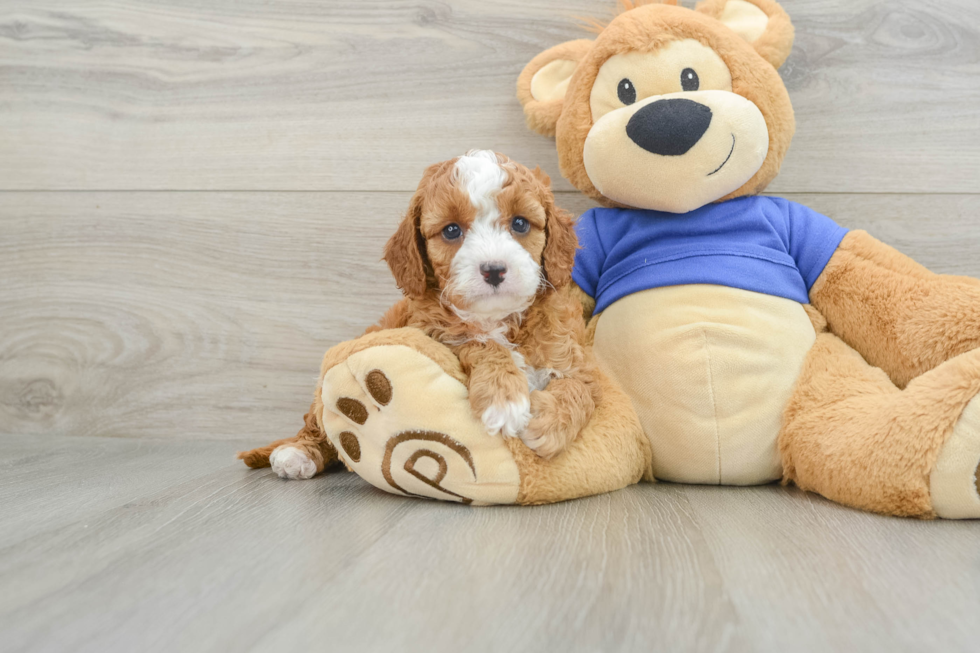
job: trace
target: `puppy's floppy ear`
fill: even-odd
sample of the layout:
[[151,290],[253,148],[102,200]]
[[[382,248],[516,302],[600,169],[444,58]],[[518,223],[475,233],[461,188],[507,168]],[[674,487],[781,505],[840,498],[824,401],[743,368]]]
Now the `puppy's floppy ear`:
[[562,110],[566,90],[569,82],[579,62],[593,45],[593,41],[585,38],[566,42],[553,47],[539,54],[531,60],[523,70],[517,82],[517,95],[523,106],[527,125],[530,129],[544,136],[554,136],[557,122]]
[[717,19],[753,46],[757,52],[777,69],[781,66],[790,53],[794,38],[794,29],[788,15],[775,0],[706,0],[697,5],[696,11],[706,14]]
[[530,172],[533,176],[547,188],[550,188],[551,184],[551,180],[549,175],[538,166]]
[[545,204],[546,216],[546,241],[542,256],[542,266],[547,280],[555,289],[559,289],[567,285],[571,280],[571,273],[578,244],[577,238],[574,228],[574,220],[572,214],[558,207],[551,200]]
[[421,185],[412,198],[409,209],[395,233],[386,244],[383,257],[392,273],[398,286],[407,296],[417,298],[423,296],[428,286],[428,265],[425,250],[425,240],[421,233],[420,225],[424,191],[423,185]]

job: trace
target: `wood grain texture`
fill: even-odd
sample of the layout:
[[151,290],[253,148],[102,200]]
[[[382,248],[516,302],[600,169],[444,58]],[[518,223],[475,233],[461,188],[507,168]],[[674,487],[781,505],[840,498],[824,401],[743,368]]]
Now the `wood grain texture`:
[[794,645],[782,641],[784,631],[799,633],[805,647],[826,651],[876,650],[939,651],[975,650],[980,630],[973,615],[980,598],[975,522],[921,521],[885,518],[842,508],[818,496],[795,491],[792,501],[771,487],[741,488],[729,493],[729,488],[688,487],[683,490],[723,577],[742,625],[758,635],[752,641],[759,650],[794,649]]
[[[0,242],[0,432],[89,436],[183,438],[249,438],[258,443],[293,434],[308,403],[323,352],[335,343],[357,336],[400,296],[380,256],[383,246],[408,203],[409,193],[135,193],[0,193],[0,213],[4,235]],[[980,211],[980,196],[791,195],[851,228],[865,228],[939,272],[980,276],[980,234],[975,227]],[[561,193],[560,204],[579,213],[591,204],[576,193]]]
[[[100,438],[48,438],[52,456],[37,455],[35,436],[0,436],[0,523],[18,525],[16,536],[6,533],[0,546],[0,625],[5,651],[281,651],[286,650],[387,651],[761,651],[974,651],[978,635],[977,546],[973,524],[892,519],[851,511],[786,487],[712,488],[645,484],[585,500],[534,508],[472,508],[386,495],[344,471],[302,482],[282,482],[268,470],[248,471],[229,458],[237,442],[137,442]],[[37,522],[37,504],[18,501],[30,476],[61,480],[36,485],[36,502],[84,506],[83,510],[60,510]],[[138,481],[152,467],[158,469],[151,484]]]
[[[540,50],[582,34],[574,16],[609,16],[614,0],[364,0],[356,2],[289,0],[0,0],[0,650],[6,651],[515,651],[975,651],[979,640],[980,566],[976,524],[888,519],[852,511],[792,489],[647,485],[551,507],[471,509],[386,495],[346,472],[299,483],[244,469],[233,452],[296,432],[325,348],[361,333],[399,295],[379,256],[425,166],[473,147],[490,147],[547,170],[563,190],[558,202],[577,214],[592,205],[560,179],[553,142],[527,132],[513,89],[520,68]],[[974,0],[781,0],[797,25],[797,45],[781,72],[797,109],[798,131],[781,175],[769,189],[873,234],[939,272],[980,276],[980,5]]]
[[[493,148],[559,176],[553,142],[526,131],[514,88],[519,71],[539,50],[585,34],[574,16],[611,16],[614,0],[483,1],[381,0],[362,2],[131,0],[108,3],[92,0],[2,0],[0,8],[0,189],[412,190],[424,166],[474,147]],[[887,2],[877,0],[783,0],[797,28],[797,44],[782,71],[796,108],[799,130],[774,192],[976,192],[980,169],[980,5],[974,0]]]

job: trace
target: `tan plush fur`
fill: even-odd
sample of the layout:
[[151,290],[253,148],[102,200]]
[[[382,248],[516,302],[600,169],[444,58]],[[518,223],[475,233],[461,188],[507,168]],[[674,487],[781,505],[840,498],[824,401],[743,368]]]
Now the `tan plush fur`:
[[[751,0],[753,4],[762,10],[769,18],[765,32],[751,44],[754,49],[775,68],[779,68],[790,54],[794,37],[794,28],[788,15],[774,0]],[[697,11],[717,19],[721,16],[727,0],[706,0],[697,4]]]
[[[528,124],[539,133],[550,134],[550,121],[555,114],[557,101],[542,103],[534,101],[529,92],[530,80],[539,69],[551,61],[567,58],[578,62],[565,94],[554,130],[562,174],[578,189],[605,206],[624,206],[605,197],[596,189],[585,170],[583,147],[593,123],[589,100],[601,64],[614,55],[632,51],[653,52],[678,39],[692,38],[714,49],[731,71],[733,92],[752,101],[764,116],[769,133],[769,150],[763,165],[744,185],[717,201],[760,193],[777,175],[795,130],[794,114],[787,92],[771,61],[781,61],[777,53],[788,53],[792,45],[793,30],[781,8],[754,47],[723,26],[707,12],[715,12],[717,3],[708,3],[697,12],[667,4],[645,4],[629,10],[616,17],[602,32],[587,51],[582,52],[589,41],[572,41],[553,47],[531,60],[518,80],[518,96],[523,104]],[[765,0],[754,0],[764,10],[774,4]]]
[[317,474],[338,461],[338,454],[327,439],[321,422],[323,410],[321,395],[322,381],[328,370],[341,363],[354,354],[376,346],[393,345],[406,345],[426,355],[439,365],[448,375],[465,384],[466,377],[457,358],[446,347],[431,347],[432,340],[416,329],[405,328],[382,329],[380,324],[384,324],[386,319],[397,319],[404,307],[404,302],[400,302],[388,312],[378,325],[372,325],[361,338],[339,344],[327,351],[321,363],[318,383],[309,410],[304,416],[304,424],[296,436],[276,441],[266,446],[239,453],[237,457],[251,468],[269,467],[269,456],[276,447],[286,444],[300,448],[315,462]]
[[523,70],[518,80],[517,87],[518,97],[525,108],[525,116],[528,127],[539,134],[550,137],[555,136],[555,128],[562,110],[563,101],[559,99],[545,102],[540,102],[534,99],[531,93],[531,83],[535,74],[548,63],[558,60],[578,61],[592,47],[592,41],[588,39],[580,39],[560,44],[536,56]]
[[[955,431],[966,406],[980,391],[980,280],[937,275],[866,234],[858,231],[848,234],[810,291],[810,304],[805,307],[818,336],[805,361],[785,414],[778,441],[785,480],[844,504],[887,514],[927,517],[935,516],[930,495],[930,476],[944,444]],[[752,101],[763,115],[769,134],[769,149],[763,164],[747,183],[717,201],[760,192],[776,176],[796,126],[786,90],[776,71],[790,53],[794,31],[788,16],[774,0],[749,0],[730,8],[750,21],[763,15],[758,35],[743,24],[741,36],[725,25],[728,0],[703,0],[695,12],[666,3],[623,0],[623,11],[607,25],[594,21],[595,41],[571,41],[538,54],[521,75],[518,94],[530,126],[540,133],[555,133],[561,171],[577,188],[605,206],[621,206],[598,192],[586,172],[583,151],[594,122],[590,100],[600,67],[614,55],[655,52],[680,39],[693,39],[715,51],[731,71],[731,91]],[[556,61],[573,62],[551,70],[567,73],[564,96],[542,104],[529,93],[533,74]],[[578,291],[586,316],[590,316],[595,302]],[[597,315],[586,330],[586,342],[595,331]],[[972,477],[958,480],[973,486]]]
[[518,439],[507,439],[507,444],[521,471],[521,482],[517,503],[524,505],[547,504],[617,490],[642,480],[653,481],[651,447],[627,396],[601,371],[597,376],[602,395],[590,422],[575,441],[570,444],[561,456],[546,460],[536,455]]
[[[520,439],[510,438],[505,440],[520,470],[520,489],[516,503],[522,504],[550,503],[619,489],[645,478],[652,481],[650,444],[643,433],[629,400],[603,373],[596,372],[601,395],[591,420],[562,455],[546,461],[525,446]],[[467,380],[458,360],[451,350],[414,328],[398,328],[377,331],[334,347],[324,356],[320,377],[321,381],[328,370],[344,361],[357,352],[384,345],[406,345],[418,351],[437,363],[447,374],[464,384]],[[274,448],[284,444],[301,448],[317,463],[317,473],[324,471],[316,451],[329,451],[329,461],[336,461],[337,456],[317,421],[307,419],[306,425],[296,436],[238,455],[252,468],[269,467],[268,458]],[[308,414],[323,415],[319,389]]]

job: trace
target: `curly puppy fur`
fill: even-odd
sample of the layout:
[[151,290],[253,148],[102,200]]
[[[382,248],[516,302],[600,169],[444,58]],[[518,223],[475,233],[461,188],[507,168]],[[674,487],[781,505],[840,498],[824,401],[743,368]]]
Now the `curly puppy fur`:
[[[572,215],[556,206],[547,175],[539,169],[530,170],[498,153],[478,151],[428,167],[396,232],[386,244],[384,258],[405,296],[365,333],[411,326],[449,347],[459,359],[475,416],[491,431],[519,438],[542,458],[553,458],[575,439],[591,418],[601,393],[594,359],[586,344],[583,308],[572,290],[571,275],[577,244]],[[316,465],[317,474],[339,458],[322,431],[319,390],[298,436],[238,455],[250,468],[268,467],[270,454],[282,444],[301,448]],[[481,254],[500,252],[484,242],[477,248],[475,239],[489,240],[488,229],[503,248],[508,263],[505,281],[492,289],[480,281]],[[443,233],[448,225],[458,225],[462,236],[449,241]],[[527,220],[527,233],[519,233],[511,227],[517,216]],[[497,176],[494,183],[481,183],[489,176]]]
[[[385,249],[385,260],[407,297],[384,316],[380,328],[415,327],[453,349],[468,377],[470,400],[475,413],[492,431],[496,425],[486,414],[530,409],[530,423],[505,423],[498,429],[506,435],[518,435],[541,456],[549,459],[564,449],[588,423],[600,394],[593,359],[583,346],[586,332],[580,305],[568,291],[577,243],[572,216],[555,205],[548,177],[538,169],[531,170],[497,153],[477,152],[432,166],[424,174],[404,219]],[[508,234],[535,262],[531,294],[516,293],[516,302],[489,304],[460,289],[461,259],[474,266],[481,262],[465,260],[466,239],[478,237],[478,223],[489,215],[497,229]],[[489,161],[500,173],[499,184],[474,197],[475,185],[459,172],[473,156]],[[442,235],[446,225],[458,224],[465,235],[450,242]],[[515,217],[524,217],[530,225],[526,234],[515,233],[510,226]]]

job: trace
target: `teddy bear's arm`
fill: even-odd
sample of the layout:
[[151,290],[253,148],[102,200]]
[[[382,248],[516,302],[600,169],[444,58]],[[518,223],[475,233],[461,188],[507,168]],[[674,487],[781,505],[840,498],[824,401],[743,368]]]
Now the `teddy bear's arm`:
[[826,319],[830,330],[855,349],[872,365],[884,369],[898,387],[905,387],[909,381],[949,359],[980,346],[980,281],[970,278],[935,274],[906,256],[861,231],[852,231],[846,236],[810,290],[810,302]]

